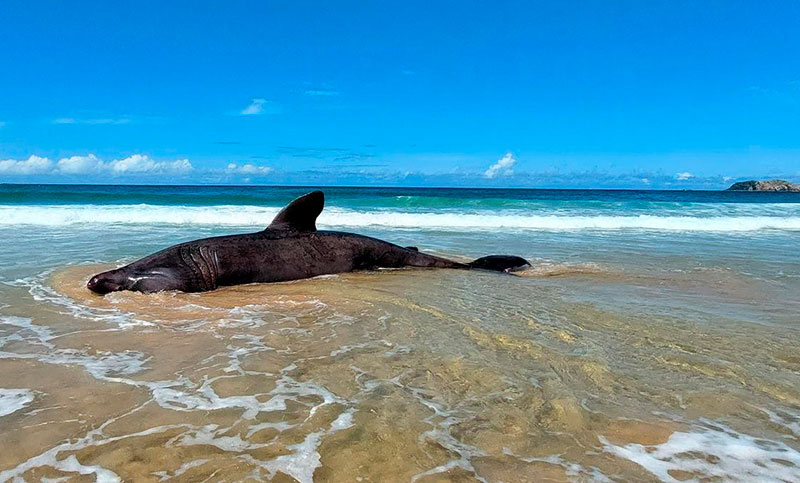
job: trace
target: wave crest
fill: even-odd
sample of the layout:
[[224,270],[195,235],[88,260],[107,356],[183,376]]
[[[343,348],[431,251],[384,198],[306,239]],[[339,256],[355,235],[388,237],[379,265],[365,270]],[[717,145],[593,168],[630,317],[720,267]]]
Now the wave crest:
[[[334,207],[325,210],[317,223],[322,227],[388,227],[401,229],[467,231],[493,230],[497,229],[529,231],[574,231],[591,230],[606,231],[629,230],[721,232],[748,232],[766,230],[800,231],[800,216],[690,216],[624,215],[536,214],[528,215],[517,212],[476,213],[436,212],[413,213],[400,211],[372,210],[354,210]],[[171,206],[138,204],[134,205],[33,205],[0,206],[0,226],[30,225],[49,226],[64,226],[85,224],[166,225],[197,225],[259,227],[265,227],[279,211],[279,207],[237,206],[232,205],[214,206]]]

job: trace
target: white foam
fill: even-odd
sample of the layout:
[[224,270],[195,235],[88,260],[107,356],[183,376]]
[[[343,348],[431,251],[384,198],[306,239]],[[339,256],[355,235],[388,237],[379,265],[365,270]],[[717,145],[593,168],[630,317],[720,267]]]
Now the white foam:
[[528,463],[537,462],[542,462],[563,468],[567,476],[571,477],[571,481],[589,481],[599,483],[610,483],[613,481],[595,467],[587,468],[579,464],[565,460],[560,454],[555,454],[542,457],[524,457],[516,455],[509,448],[503,447],[503,454],[504,454]]
[[30,344],[43,346],[49,348],[54,347],[48,341],[53,338],[51,330],[47,327],[33,324],[31,319],[17,316],[2,316],[0,319],[0,329],[8,330],[2,326],[8,326],[18,329],[0,338],[0,349],[9,341],[24,341]]
[[300,382],[285,374],[293,368],[289,366],[282,371],[284,375],[276,381],[276,386],[267,395],[272,396],[263,403],[259,398],[266,394],[258,394],[221,397],[214,390],[212,385],[215,381],[228,376],[221,376],[203,381],[198,387],[186,378],[173,381],[143,382],[119,379],[119,381],[133,385],[146,387],[151,390],[154,399],[161,407],[177,411],[208,411],[234,408],[243,410],[242,419],[253,420],[261,412],[270,412],[286,410],[286,401],[293,401],[302,396],[312,396],[320,399],[319,403],[310,408],[309,414],[313,415],[318,408],[333,403],[343,403],[344,400],[324,388],[312,382]]
[[74,455],[71,455],[54,466],[58,469],[65,472],[76,473],[83,475],[95,475],[95,479],[96,483],[112,483],[121,482],[120,477],[115,473],[102,467],[95,465],[84,465],[80,463]]
[[748,481],[777,482],[796,481],[800,480],[800,452],[783,443],[754,437],[737,432],[726,426],[704,420],[701,425],[695,426],[688,432],[674,432],[665,443],[657,445],[628,444],[622,446],[614,445],[601,436],[604,450],[617,456],[635,462],[663,481],[670,482],[680,481],[671,475],[669,471],[681,471],[693,473],[696,477],[721,479],[727,481]]
[[201,466],[210,461],[209,459],[197,459],[182,464],[174,473],[170,474],[166,471],[157,471],[152,474],[159,477],[159,481],[165,481],[180,476],[187,471],[193,468]]
[[[82,366],[89,374],[98,379],[117,382],[126,382],[119,377],[139,373],[150,359],[142,353],[137,351],[125,351],[117,353],[104,351],[97,351],[91,354],[86,351],[74,349],[56,348],[50,341],[55,337],[49,327],[33,324],[31,319],[13,316],[2,316],[0,320],[0,328],[7,330],[7,326],[17,329],[0,338],[0,359],[31,359],[50,364]],[[17,341],[44,348],[46,352],[9,352],[1,349],[10,341]]]
[[[414,213],[399,211],[366,210],[362,211],[333,207],[325,210],[320,217],[319,225],[325,227],[385,227],[414,229],[473,230],[491,230],[495,229],[549,231],[600,230],[646,230],[669,231],[736,232],[768,230],[800,231],[800,217],[794,209],[771,211],[768,217],[749,208],[735,209],[709,216],[642,215],[632,216],[610,214],[584,215],[579,209],[571,213],[500,211],[488,213],[446,212]],[[278,207],[220,205],[216,206],[167,206],[143,205],[0,205],[0,226],[31,225],[58,226],[89,224],[141,224],[235,226],[262,227],[280,211]]]
[[281,433],[287,430],[295,427],[296,425],[284,422],[278,422],[272,423],[266,422],[268,423],[261,423],[249,426],[246,436],[248,439],[254,434],[265,429],[273,429]]
[[[33,324],[29,318],[7,317],[0,318],[0,326],[11,326],[16,330],[9,335],[0,337],[0,359],[31,359],[47,364],[81,366],[95,379],[148,388],[154,399],[161,407],[177,411],[207,411],[236,408],[243,411],[242,418],[253,420],[259,412],[279,411],[286,408],[286,401],[295,400],[302,396],[315,396],[321,401],[309,410],[312,415],[320,406],[343,401],[323,387],[310,382],[299,382],[285,374],[276,381],[276,387],[271,390],[269,400],[263,402],[259,400],[260,394],[221,397],[213,389],[213,383],[224,376],[203,380],[199,385],[186,378],[164,381],[139,381],[125,377],[141,372],[149,361],[149,357],[138,351],[111,352],[97,351],[91,354],[81,350],[56,348],[50,341],[53,337],[49,328]],[[251,347],[228,347],[231,364],[227,367],[233,372],[240,371],[239,358],[254,351],[269,350],[267,346],[253,344],[253,340],[247,339]],[[3,346],[10,340],[23,341],[44,347],[46,352],[25,352],[21,353],[2,351]],[[293,368],[289,366],[283,370],[287,372]]]
[[321,466],[321,457],[317,450],[324,436],[353,426],[352,417],[355,410],[349,409],[339,415],[327,431],[319,431],[308,434],[303,442],[285,447],[293,452],[291,454],[280,456],[261,465],[270,473],[270,480],[279,471],[293,477],[300,483],[313,483],[313,476],[316,469]]
[[178,438],[177,441],[180,445],[188,446],[197,445],[204,445],[213,446],[223,451],[239,453],[244,451],[257,449],[269,446],[269,444],[261,443],[251,443],[244,440],[239,436],[221,436],[220,433],[226,431],[228,428],[219,429],[217,425],[207,425],[200,428],[188,432]]
[[762,411],[767,414],[772,423],[789,431],[794,437],[800,437],[800,411],[785,408],[774,411],[762,408],[758,408]]
[[[273,388],[266,393],[221,396],[213,389],[216,381],[244,374],[269,375],[265,372],[245,371],[242,367],[243,359],[256,352],[275,350],[263,343],[262,338],[248,334],[234,334],[225,351],[211,356],[205,362],[214,362],[221,374],[215,377],[206,377],[196,382],[182,375],[172,380],[149,381],[129,377],[142,371],[149,360],[146,354],[136,351],[109,352],[58,347],[55,342],[58,336],[50,327],[34,324],[31,318],[4,316],[0,318],[0,358],[35,360],[45,364],[80,366],[95,379],[148,389],[152,395],[152,401],[164,408],[177,411],[208,411],[238,409],[242,411],[239,420],[255,421],[259,413],[286,410],[288,401],[295,401],[305,406],[309,419],[322,407],[334,403],[344,405],[348,402],[315,382],[295,380],[291,374],[297,367],[293,363],[281,369]],[[72,452],[91,446],[106,444],[121,439],[165,431],[171,427],[160,427],[118,437],[105,437],[102,429],[123,415],[105,423],[82,438],[62,443],[0,474],[0,481],[22,479],[22,475],[35,468],[49,466],[66,473],[92,475],[98,481],[120,481],[118,475],[103,467],[83,464],[73,455],[65,456],[63,452]],[[273,473],[280,471],[304,481],[312,481],[314,471],[320,464],[317,448],[324,436],[353,426],[353,408],[340,413],[327,429],[307,434],[303,442],[287,448],[293,452],[271,462],[253,461],[262,471]],[[296,426],[288,423],[258,423],[250,427],[246,437],[230,433],[230,429],[210,425],[197,428],[186,425],[171,426],[187,430],[174,438],[167,444],[213,446],[220,450],[240,455],[275,443],[252,442],[248,439],[257,431],[270,427],[281,433]],[[8,407],[9,414],[30,403],[34,394],[25,390],[6,390],[7,402],[1,398],[0,408]],[[160,478],[177,476],[203,462],[198,460],[193,464],[185,464],[172,473],[156,472]],[[23,351],[9,350],[21,343],[30,345]]]
[[13,413],[25,407],[34,400],[34,396],[33,392],[27,389],[8,389],[0,388],[0,417],[2,417]]
[[65,309],[73,316],[117,325],[121,328],[129,328],[143,326],[154,326],[152,322],[138,319],[129,313],[123,312],[116,308],[96,308],[80,304],[69,297],[61,294],[46,284],[46,280],[53,271],[48,270],[35,276],[18,279],[7,283],[8,285],[20,287],[27,287],[34,300],[47,302]]
[[0,471],[0,481],[4,482],[8,481],[21,482],[25,481],[21,475],[35,468],[48,466],[67,473],[77,473],[83,475],[95,475],[95,482],[110,483],[121,482],[120,477],[112,471],[97,465],[83,465],[73,453],[64,459],[57,458],[61,452],[75,452],[90,447],[101,446],[125,439],[161,433],[175,428],[186,428],[188,425],[180,425],[160,426],[134,433],[117,436],[105,436],[103,432],[106,427],[120,419],[130,415],[141,409],[142,405],[128,412],[104,422],[101,426],[90,431],[84,436],[75,440],[70,440],[59,444],[38,455],[32,457],[13,468]]
[[457,411],[445,407],[436,401],[434,395],[422,389],[407,385],[401,382],[404,373],[390,379],[372,379],[365,381],[360,380],[369,376],[366,372],[355,366],[350,367],[356,374],[356,381],[364,391],[370,391],[384,384],[391,384],[408,392],[421,404],[431,410],[432,414],[423,420],[434,428],[419,434],[419,441],[423,443],[429,440],[446,449],[455,457],[443,464],[414,475],[411,479],[411,483],[428,476],[446,472],[455,468],[459,468],[471,474],[475,480],[486,483],[485,479],[478,474],[472,463],[472,458],[487,455],[484,451],[476,447],[463,442],[454,437],[450,431],[451,427],[464,420],[457,416]]
[[[199,385],[184,377],[175,380],[159,381],[140,381],[125,377],[141,372],[151,358],[138,351],[109,352],[101,351],[90,353],[82,350],[57,348],[49,341],[54,338],[49,328],[33,324],[29,318],[6,316],[0,318],[0,327],[9,326],[14,329],[11,333],[0,338],[0,359],[30,359],[49,364],[81,366],[96,379],[150,389],[155,402],[164,408],[179,411],[207,411],[236,408],[243,410],[242,419],[254,419],[259,412],[279,411],[285,409],[287,400],[295,400],[302,396],[315,396],[321,401],[309,410],[312,415],[320,406],[343,401],[323,387],[310,382],[298,382],[286,374],[294,368],[290,365],[282,371],[284,375],[276,381],[276,386],[269,394],[270,398],[263,402],[259,400],[260,394],[220,397],[214,390],[212,385],[218,379],[231,376],[225,375],[210,379],[204,379]],[[227,373],[245,373],[241,368],[241,358],[258,351],[272,350],[255,337],[239,336],[235,340],[244,340],[246,345],[242,347],[229,345],[227,355],[230,364],[223,370]],[[21,341],[43,347],[45,352],[8,352],[1,349],[10,340]]]
[[285,447],[293,452],[289,454],[280,456],[263,464],[272,477],[279,471],[288,475],[294,478],[301,483],[313,483],[313,475],[316,469],[321,466],[320,459],[321,458],[317,450],[324,432],[320,431],[307,435],[303,442]]
[[340,414],[335,421],[331,424],[330,431],[334,432],[346,429],[354,426],[353,418],[354,410],[350,409]]
[[81,366],[91,375],[97,379],[115,382],[122,382],[127,381],[119,376],[131,375],[140,372],[151,358],[138,351],[126,351],[117,353],[104,351],[98,351],[92,354],[72,349],[59,349],[49,354],[36,358],[42,362],[54,364],[73,365]]

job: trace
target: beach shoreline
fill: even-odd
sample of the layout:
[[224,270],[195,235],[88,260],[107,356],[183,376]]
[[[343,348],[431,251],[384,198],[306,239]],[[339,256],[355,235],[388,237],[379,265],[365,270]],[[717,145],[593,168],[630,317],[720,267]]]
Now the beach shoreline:
[[[286,283],[242,285],[200,294],[118,292],[100,298],[84,288],[87,277],[183,240],[262,229],[282,202],[221,201],[217,192],[194,204],[158,205],[150,195],[116,189],[122,204],[55,199],[32,190],[26,198],[0,204],[5,211],[26,210],[15,223],[0,223],[7,250],[0,262],[0,390],[0,481],[18,476],[29,480],[81,475],[107,480],[293,479],[297,481],[439,481],[634,480],[704,478],[794,479],[800,469],[800,361],[795,354],[800,307],[800,259],[794,252],[800,209],[798,202],[686,201],[588,194],[584,199],[521,199],[510,192],[490,203],[440,195],[399,199],[370,192],[330,201],[335,215],[320,224],[378,237],[445,256],[471,258],[491,252],[518,253],[533,262],[533,268],[515,275],[453,270],[384,270],[342,274]],[[219,223],[223,206],[259,206],[244,222]],[[553,219],[553,226],[506,227],[508,220]],[[640,219],[636,226],[600,226],[598,219]],[[680,226],[647,226],[641,219],[683,220]],[[174,220],[158,221],[157,205],[178,214]],[[479,216],[485,225],[444,223],[440,220],[467,220]],[[420,222],[392,226],[399,214]],[[52,223],[33,223],[34,208]],[[245,189],[221,196],[254,196]],[[103,210],[117,212],[117,219],[98,216]],[[262,197],[290,197],[280,189]],[[586,223],[570,226],[579,215]]]

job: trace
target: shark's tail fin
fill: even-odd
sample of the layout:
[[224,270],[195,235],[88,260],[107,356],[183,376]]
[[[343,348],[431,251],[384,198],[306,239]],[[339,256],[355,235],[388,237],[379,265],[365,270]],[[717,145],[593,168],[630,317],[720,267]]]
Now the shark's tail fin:
[[529,262],[523,258],[518,256],[500,255],[490,255],[475,260],[467,265],[471,268],[503,272],[510,272],[530,266]]

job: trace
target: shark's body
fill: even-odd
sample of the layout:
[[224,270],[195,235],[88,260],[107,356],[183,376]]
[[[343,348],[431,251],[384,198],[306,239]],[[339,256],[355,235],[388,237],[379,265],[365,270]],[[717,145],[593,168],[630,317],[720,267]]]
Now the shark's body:
[[502,271],[507,271],[529,264],[523,258],[510,256],[490,256],[465,264],[422,253],[412,247],[403,247],[377,239],[356,234],[316,230],[315,221],[324,206],[324,195],[318,190],[295,200],[282,210],[268,228],[256,233],[208,238],[176,245],[136,261],[123,267],[96,275],[86,284],[89,289],[100,294],[123,290],[146,292],[173,290],[188,292],[199,292],[213,290],[219,287],[250,283],[276,282],[301,279],[330,274],[377,268],[422,267],[449,268],[475,268]]

